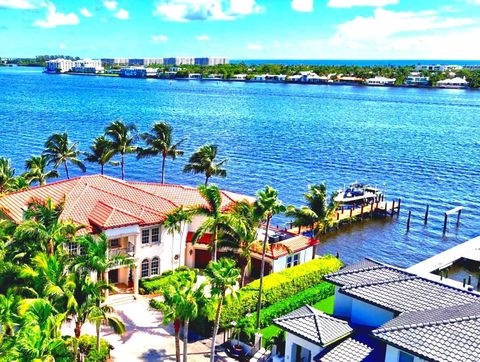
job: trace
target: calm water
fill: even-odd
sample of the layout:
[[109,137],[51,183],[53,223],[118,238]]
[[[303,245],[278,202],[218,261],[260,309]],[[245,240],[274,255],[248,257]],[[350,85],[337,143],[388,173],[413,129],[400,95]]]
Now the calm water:
[[[229,159],[227,179],[216,181],[224,188],[250,194],[268,184],[278,188],[283,202],[299,204],[308,183],[326,182],[332,191],[355,180],[386,186],[388,198],[401,197],[403,201],[402,213],[399,218],[357,224],[330,236],[320,248],[320,252],[339,253],[345,261],[350,262],[366,256],[401,266],[407,266],[477,235],[480,231],[480,128],[479,123],[480,93],[473,91],[330,86],[311,86],[275,84],[148,80],[42,74],[39,69],[23,68],[0,68],[0,121],[2,128],[0,135],[0,154],[10,157],[19,171],[23,171],[23,162],[29,155],[41,152],[44,140],[53,132],[66,130],[85,150],[93,138],[100,134],[109,121],[120,118],[137,124],[142,131],[147,130],[154,120],[166,120],[174,126],[177,138],[187,138],[184,147],[187,155],[205,142],[219,143],[221,156]],[[127,160],[127,178],[133,180],[159,180],[160,162],[154,159],[137,161],[132,157]],[[187,157],[168,163],[167,182],[195,185],[202,181],[201,177],[181,173]],[[460,229],[455,229],[453,221],[446,238],[442,238],[443,212],[457,205],[465,206]],[[425,228],[421,219],[427,203],[431,205],[430,222]],[[411,232],[406,234],[406,216],[409,209],[413,212]],[[119,170],[110,168],[106,172],[117,177]],[[89,165],[88,173],[98,172],[94,165]]]

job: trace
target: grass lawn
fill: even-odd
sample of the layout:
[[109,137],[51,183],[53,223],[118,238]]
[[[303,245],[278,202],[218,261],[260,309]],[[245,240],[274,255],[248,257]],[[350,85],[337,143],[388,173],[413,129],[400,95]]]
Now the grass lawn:
[[[334,296],[331,296],[324,299],[313,305],[313,307],[327,314],[332,315],[334,306]],[[271,339],[271,338],[280,334],[281,330],[280,328],[274,325],[270,325],[260,330],[263,337],[262,341],[267,341]]]

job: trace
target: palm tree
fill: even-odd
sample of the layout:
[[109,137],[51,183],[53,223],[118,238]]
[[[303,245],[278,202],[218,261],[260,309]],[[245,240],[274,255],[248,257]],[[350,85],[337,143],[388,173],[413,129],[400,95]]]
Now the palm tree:
[[175,277],[170,283],[165,285],[162,289],[163,302],[158,304],[159,309],[163,312],[164,316],[163,324],[167,325],[173,322],[175,334],[176,360],[180,362],[180,325],[183,325],[183,362],[187,362],[188,354],[188,330],[190,320],[195,319],[198,315],[199,306],[205,303],[204,289],[207,283],[203,283],[197,287],[198,273],[196,270],[182,270],[176,272]]
[[[174,246],[175,240],[174,235],[176,232],[180,234],[179,251],[179,257],[181,257],[183,248],[182,247],[182,243],[185,227],[186,224],[191,222],[191,214],[182,205],[166,215],[166,218],[163,224],[166,230],[172,237],[172,250],[174,250]],[[172,256],[172,271],[174,268],[173,254]]]
[[218,233],[220,225],[232,225],[238,222],[236,218],[231,214],[223,212],[222,207],[222,197],[221,192],[216,185],[202,185],[198,187],[199,193],[205,201],[207,205],[201,205],[190,208],[188,211],[191,215],[201,215],[207,217],[194,234],[192,238],[192,243],[196,243],[200,238],[208,232],[212,234],[210,241],[210,245],[213,261],[217,261],[217,253]]
[[217,163],[216,160],[218,148],[217,145],[212,144],[208,144],[201,147],[195,151],[189,159],[188,164],[184,168],[184,173],[191,172],[197,174],[201,173],[205,174],[205,185],[207,185],[209,178],[213,176],[226,177],[228,172],[222,167],[227,163],[227,158]]
[[69,140],[68,135],[65,131],[64,133],[55,133],[48,138],[45,144],[45,149],[43,154],[47,159],[49,164],[53,164],[56,169],[63,164],[67,180],[69,177],[69,173],[68,164],[70,163],[80,168],[82,172],[86,172],[86,167],[79,158],[80,152],[77,148],[78,146],[78,142],[72,143]]
[[238,252],[239,259],[239,263],[241,270],[241,276],[240,285],[242,288],[245,284],[247,272],[251,264],[251,253],[253,248],[260,246],[261,249],[261,244],[257,237],[262,215],[258,214],[258,209],[255,204],[252,204],[246,201],[238,201],[233,207],[231,211],[233,216],[238,220],[238,222],[223,226],[220,231],[221,235],[221,246],[231,249],[235,252]]
[[21,297],[15,293],[12,288],[8,289],[5,295],[0,294],[0,341],[4,335],[13,336],[15,332],[15,327],[19,324],[20,320],[18,313],[18,308]]
[[144,133],[139,136],[144,140],[148,147],[144,148],[139,148],[137,158],[151,157],[161,155],[162,159],[161,174],[161,183],[163,184],[165,180],[165,162],[168,156],[173,160],[175,160],[177,156],[181,156],[185,153],[178,148],[184,139],[174,143],[172,139],[172,128],[167,122],[158,122],[153,125],[151,133]]
[[122,335],[126,332],[126,328],[122,320],[113,314],[114,310],[111,306],[104,304],[98,304],[90,309],[88,316],[88,320],[93,323],[95,323],[96,329],[96,348],[99,353],[100,349],[100,330],[101,324],[106,324],[111,327],[116,334]]
[[120,163],[111,161],[116,152],[113,148],[112,143],[104,136],[100,136],[95,138],[92,145],[90,147],[90,152],[85,154],[85,159],[87,162],[96,163],[100,165],[101,174],[104,175],[104,168],[106,164],[116,166]]
[[258,330],[260,327],[260,313],[262,301],[263,285],[263,280],[265,264],[265,256],[268,239],[268,232],[271,220],[273,215],[285,212],[286,210],[278,198],[278,191],[269,186],[266,186],[264,191],[259,191],[257,194],[256,207],[259,214],[263,215],[262,219],[266,220],[266,224],[262,249],[262,254],[260,275],[259,290],[257,306],[256,325]]
[[204,274],[207,278],[211,286],[211,296],[218,299],[218,302],[212,338],[210,361],[215,362],[215,357],[216,337],[218,333],[222,307],[227,291],[234,293],[234,288],[240,276],[240,270],[235,267],[235,261],[227,258],[221,258],[218,262],[210,261],[207,267],[204,271]]
[[5,157],[0,157],[0,195],[5,193],[11,190],[14,183],[15,176],[15,170],[16,169],[12,168],[10,159],[4,158]]
[[48,162],[48,158],[44,155],[39,156],[33,156],[25,162],[25,168],[28,170],[24,173],[24,177],[29,184],[36,182],[40,185],[45,185],[48,179],[60,177],[58,171],[54,169],[46,171],[46,169]]
[[125,155],[131,153],[135,153],[138,147],[134,146],[136,138],[135,136],[136,130],[136,126],[133,124],[126,124],[120,120],[116,120],[109,124],[105,129],[105,133],[110,139],[112,149],[116,154],[120,154],[121,158],[121,177],[123,181],[125,178]]

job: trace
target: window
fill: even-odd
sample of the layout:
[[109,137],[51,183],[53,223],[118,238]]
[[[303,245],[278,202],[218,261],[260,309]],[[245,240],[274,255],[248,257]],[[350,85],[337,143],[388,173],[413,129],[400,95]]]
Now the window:
[[158,275],[159,273],[159,259],[158,257],[154,257],[151,262],[151,275]]
[[68,250],[69,254],[77,254],[78,252],[78,244],[76,243],[68,243]]
[[146,259],[145,258],[142,262],[141,267],[141,277],[148,277],[149,275],[149,261]]
[[142,230],[142,244],[146,244],[149,243],[150,239],[150,230],[148,229],[144,229],[146,230]]
[[118,239],[111,239],[110,242],[110,248],[116,248],[120,247],[120,240]]
[[159,241],[159,228],[154,228],[152,229],[151,230],[151,242],[154,243],[155,243]]
[[414,356],[409,354],[402,351],[400,351],[399,356],[399,362],[413,362],[414,360]]
[[293,255],[289,255],[287,258],[286,268],[291,268],[289,267],[295,266],[299,264],[300,264],[300,260],[299,256],[300,256],[299,254],[295,254]]

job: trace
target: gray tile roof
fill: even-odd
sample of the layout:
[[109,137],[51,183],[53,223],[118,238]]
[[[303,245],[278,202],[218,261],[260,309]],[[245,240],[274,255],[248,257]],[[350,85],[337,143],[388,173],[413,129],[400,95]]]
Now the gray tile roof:
[[398,313],[410,311],[428,310],[450,306],[459,305],[480,301],[480,295],[458,289],[410,274],[411,275],[395,280],[389,280],[382,282],[373,282],[364,284],[345,287],[341,289],[342,293],[381,307]]
[[330,316],[310,306],[306,305],[284,316],[274,320],[274,324],[285,330],[294,334],[304,339],[323,347],[337,340],[352,334],[352,329],[347,322]]
[[418,356],[432,361],[451,362],[478,362],[480,358],[480,302],[457,306],[452,306],[429,311],[408,312],[403,314],[372,332],[378,339]]
[[370,355],[373,349],[366,345],[351,338],[349,338],[330,350],[316,361],[323,362],[360,362]]

